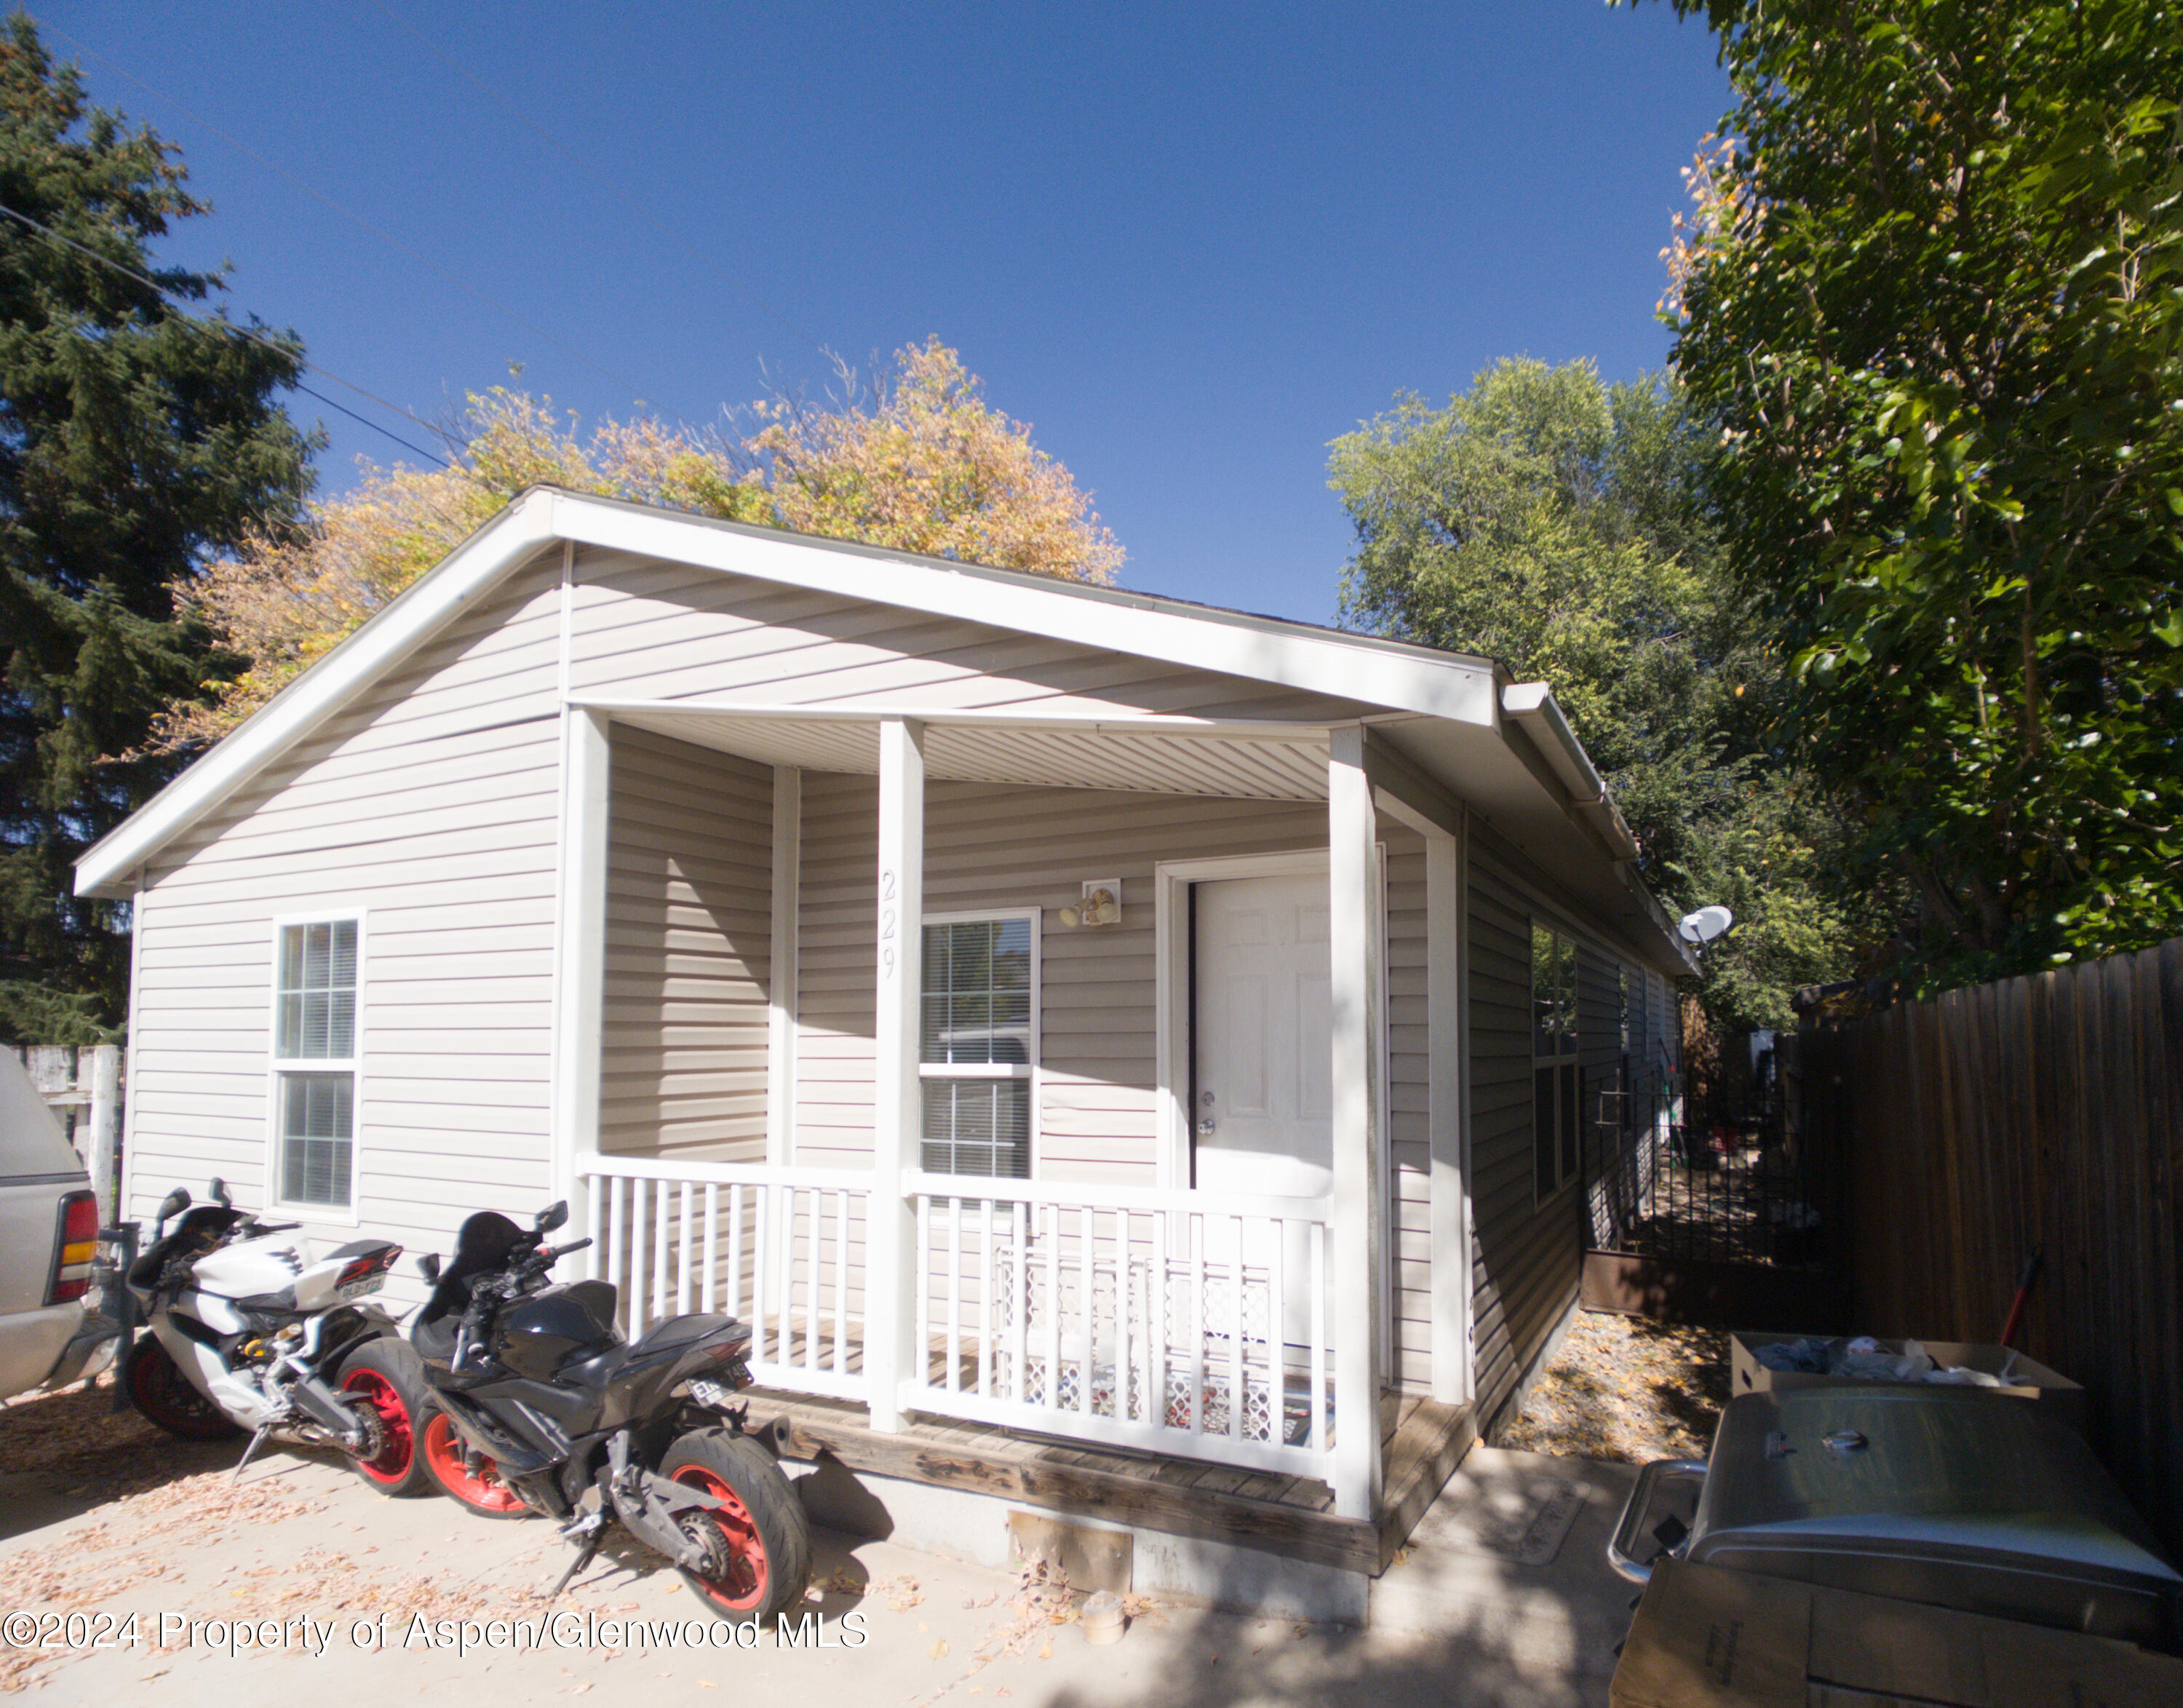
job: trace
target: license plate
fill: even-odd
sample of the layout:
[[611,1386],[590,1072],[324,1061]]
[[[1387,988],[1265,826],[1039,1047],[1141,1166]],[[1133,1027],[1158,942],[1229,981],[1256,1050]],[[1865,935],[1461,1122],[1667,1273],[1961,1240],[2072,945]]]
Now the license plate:
[[345,1302],[381,1290],[386,1278],[383,1273],[366,1277],[336,1288],[336,1298]]

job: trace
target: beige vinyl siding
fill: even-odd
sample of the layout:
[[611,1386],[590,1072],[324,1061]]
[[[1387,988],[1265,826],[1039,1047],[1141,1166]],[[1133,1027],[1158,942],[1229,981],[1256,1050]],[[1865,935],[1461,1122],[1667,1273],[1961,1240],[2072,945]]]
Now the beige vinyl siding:
[[[930,912],[1040,909],[1042,1043],[1033,1168],[1043,1179],[1154,1184],[1157,1172],[1154,867],[1164,861],[1325,847],[1327,818],[1319,804],[935,782],[927,791],[925,907]],[[877,788],[872,778],[806,771],[803,781],[796,1160],[803,1165],[863,1166],[870,1149]],[[1383,825],[1389,855],[1390,1121],[1395,1171],[1391,1230],[1397,1264],[1396,1349],[1398,1379],[1421,1388],[1430,1384],[1430,1226],[1425,1094],[1423,844],[1414,832]],[[1079,902],[1084,879],[1121,877],[1124,918],[1118,926],[1091,931],[1063,926],[1058,910]]]
[[[363,1092],[357,1122],[356,1223],[419,1249],[445,1249],[463,1215],[483,1204],[535,1206],[549,1185],[547,1147],[559,741],[558,713],[558,555],[517,576],[210,818],[170,844],[148,873],[136,923],[141,937],[127,1215],[146,1216],[173,1184],[201,1194],[209,1175],[222,1174],[246,1208],[266,1203],[273,921],[358,905],[366,910],[360,1007]],[[407,1298],[421,1286],[403,1263],[394,1291]],[[319,1230],[347,1238],[347,1222]]]
[[[1530,931],[1534,920],[1575,940],[1578,950],[1580,1059],[1588,1158],[1597,1149],[1598,1096],[1620,1055],[1614,971],[1618,964],[1632,967],[1632,1006],[1650,1008],[1651,1048],[1658,1057],[1660,1015],[1672,1010],[1672,990],[1656,973],[1638,968],[1625,947],[1586,922],[1577,909],[1546,899],[1544,887],[1514,850],[1488,832],[1473,836],[1469,866],[1472,1145],[1477,1414],[1489,1427],[1576,1297],[1588,1208],[1585,1188],[1569,1183],[1541,1204],[1535,1198]],[[1633,1029],[1633,1069],[1639,1046]]]
[[714,1160],[764,1161],[765,1155],[771,903],[772,770],[768,766],[625,727],[612,734],[607,937],[602,1043],[601,1149]]
[[1371,709],[1350,702],[977,624],[683,565],[587,549],[578,552],[572,682],[578,694],[657,699],[730,695],[754,702],[819,705],[895,704],[955,709],[1036,705],[1042,710],[1127,710],[1271,720],[1334,720]]

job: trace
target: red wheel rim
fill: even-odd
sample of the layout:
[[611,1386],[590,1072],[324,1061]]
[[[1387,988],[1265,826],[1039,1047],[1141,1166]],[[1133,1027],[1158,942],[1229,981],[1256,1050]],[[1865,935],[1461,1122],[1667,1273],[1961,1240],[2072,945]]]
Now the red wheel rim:
[[508,1512],[523,1509],[522,1498],[500,1479],[490,1459],[485,1460],[480,1473],[473,1477],[465,1467],[465,1449],[442,1412],[434,1412],[426,1424],[423,1438],[423,1449],[427,1463],[444,1487],[458,1499],[472,1506],[494,1512]]
[[683,1516],[685,1528],[695,1524],[711,1525],[725,1544],[730,1562],[725,1577],[716,1577],[693,1572],[686,1574],[709,1601],[729,1611],[747,1611],[761,1605],[765,1600],[769,1576],[764,1544],[748,1511],[730,1486],[701,1465],[687,1465],[675,1472],[673,1480],[690,1486],[723,1502],[721,1509],[706,1509]]
[[407,1405],[396,1386],[379,1371],[362,1368],[350,1372],[342,1382],[343,1392],[361,1396],[379,1414],[384,1442],[379,1453],[369,1460],[359,1458],[356,1462],[362,1473],[374,1482],[391,1486],[400,1483],[411,1470],[414,1449],[411,1417]]

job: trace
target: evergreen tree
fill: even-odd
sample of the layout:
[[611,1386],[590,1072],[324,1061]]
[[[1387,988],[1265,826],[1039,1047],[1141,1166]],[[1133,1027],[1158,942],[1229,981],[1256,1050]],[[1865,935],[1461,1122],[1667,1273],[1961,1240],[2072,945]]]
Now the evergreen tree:
[[88,103],[75,70],[53,64],[28,16],[16,13],[0,34],[0,1035],[32,1042],[87,1042],[110,1032],[123,1017],[127,965],[127,908],[72,895],[73,860],[175,774],[181,756],[142,751],[157,712],[225,672],[203,628],[178,615],[175,598],[211,554],[294,519],[308,484],[311,445],[275,399],[300,374],[300,345],[291,333],[246,337],[224,320],[180,308],[220,292],[220,275],[160,266],[149,250],[173,221],[204,214],[172,147]]

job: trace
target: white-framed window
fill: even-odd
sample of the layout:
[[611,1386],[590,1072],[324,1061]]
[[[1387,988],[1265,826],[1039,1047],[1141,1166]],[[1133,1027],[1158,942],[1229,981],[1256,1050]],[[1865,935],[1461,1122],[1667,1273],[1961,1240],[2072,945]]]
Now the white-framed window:
[[1575,1177],[1580,1166],[1580,1069],[1578,1053],[1577,954],[1574,941],[1536,921],[1531,924],[1531,981],[1535,1183],[1536,1199],[1543,1201]]
[[364,920],[359,910],[275,921],[271,1135],[272,1202],[298,1208],[351,1212],[355,1202],[357,1132],[362,1053],[359,1002]]
[[923,928],[919,1067],[923,1096],[920,1166],[929,1172],[989,1177],[1029,1178],[1037,1117],[1038,1002],[1040,918],[1037,910],[926,915]]

